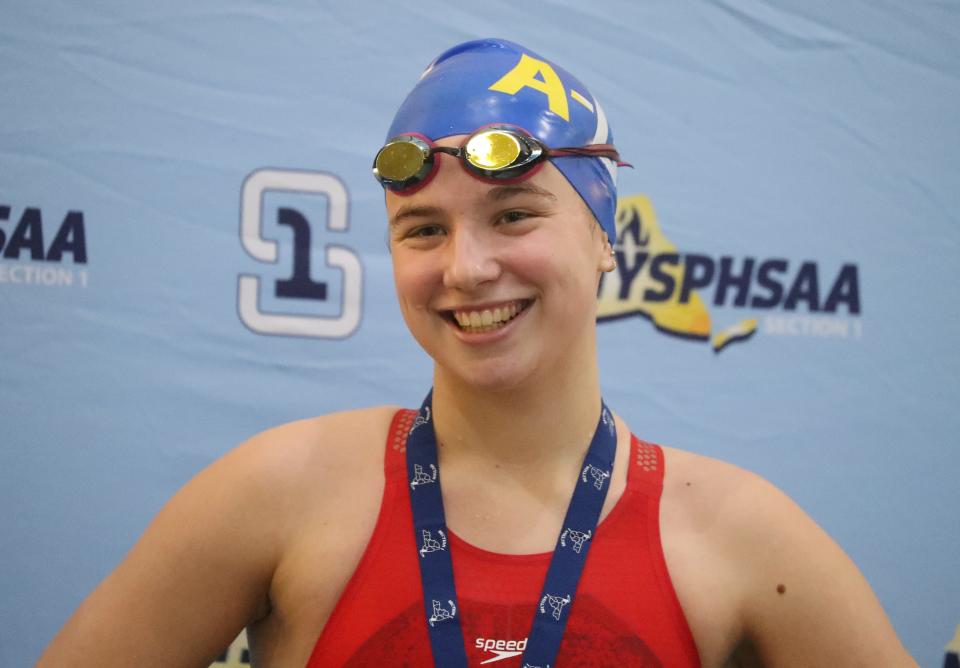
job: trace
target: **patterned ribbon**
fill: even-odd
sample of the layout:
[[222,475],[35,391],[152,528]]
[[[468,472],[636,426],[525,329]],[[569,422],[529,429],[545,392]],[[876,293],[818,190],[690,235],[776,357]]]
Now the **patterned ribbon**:
[[[466,668],[467,662],[444,513],[440,482],[436,438],[433,424],[432,389],[425,399],[408,435],[406,457],[415,536],[418,552],[426,618],[435,666],[446,668]],[[547,668],[555,662],[581,574],[608,490],[616,449],[616,431],[613,419],[605,403],[601,402],[601,415],[581,469],[546,576],[523,658],[523,668]]]

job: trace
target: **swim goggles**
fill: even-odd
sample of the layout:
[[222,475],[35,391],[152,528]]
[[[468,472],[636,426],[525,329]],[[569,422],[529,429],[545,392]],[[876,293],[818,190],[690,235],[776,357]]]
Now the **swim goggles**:
[[468,172],[482,180],[498,183],[517,181],[527,178],[549,158],[574,157],[608,158],[623,166],[630,166],[620,161],[619,154],[612,144],[595,144],[579,147],[551,149],[519,127],[507,125],[490,125],[475,131],[460,147],[435,146],[427,137],[416,134],[402,134],[389,139],[376,155],[373,166],[373,174],[384,187],[399,194],[410,194],[425,186],[434,175],[439,165],[434,155],[441,153],[457,157]]

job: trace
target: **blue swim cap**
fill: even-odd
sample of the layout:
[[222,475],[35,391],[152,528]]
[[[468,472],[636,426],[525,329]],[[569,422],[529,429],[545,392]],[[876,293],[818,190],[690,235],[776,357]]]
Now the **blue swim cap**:
[[[551,148],[574,147],[614,142],[600,104],[582,83],[562,68],[516,43],[493,38],[466,42],[447,50],[430,64],[398,110],[387,135],[388,139],[404,133],[417,133],[434,140],[453,135],[470,134],[481,127],[496,123],[518,125]],[[616,238],[616,163],[609,158],[553,158],[551,160],[586,203],[612,243]]]

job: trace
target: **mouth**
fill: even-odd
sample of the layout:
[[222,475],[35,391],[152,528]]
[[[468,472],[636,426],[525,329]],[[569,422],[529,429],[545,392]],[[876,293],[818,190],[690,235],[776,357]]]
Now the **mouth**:
[[480,307],[450,310],[443,311],[444,316],[460,330],[466,333],[484,333],[494,331],[502,328],[519,315],[531,304],[532,300],[527,299],[507,302],[490,307]]

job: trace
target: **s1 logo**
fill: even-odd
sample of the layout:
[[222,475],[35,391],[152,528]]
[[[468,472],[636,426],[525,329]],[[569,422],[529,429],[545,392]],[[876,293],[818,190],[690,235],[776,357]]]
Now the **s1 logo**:
[[[278,241],[264,237],[264,201],[267,194],[293,201],[291,206],[277,205],[275,224],[290,228],[293,234],[292,268],[288,278],[274,279],[274,297],[281,306],[263,310],[261,300],[261,282],[272,280],[257,275],[241,274],[238,284],[238,310],[241,321],[254,332],[265,334],[327,338],[343,338],[351,335],[359,325],[362,308],[362,266],[356,253],[345,246],[327,242],[323,249],[326,267],[339,270],[342,279],[339,294],[339,313],[332,315],[304,314],[301,305],[328,301],[331,297],[328,283],[316,280],[311,276],[311,241],[316,231],[339,233],[348,231],[348,196],[344,184],[333,174],[295,170],[257,169],[245,179],[242,190],[241,209],[241,242],[246,252],[257,261],[277,265],[280,254]],[[326,201],[325,227],[317,229],[301,209],[296,207],[297,198],[322,196]],[[301,309],[282,312],[284,300],[296,300]]]

